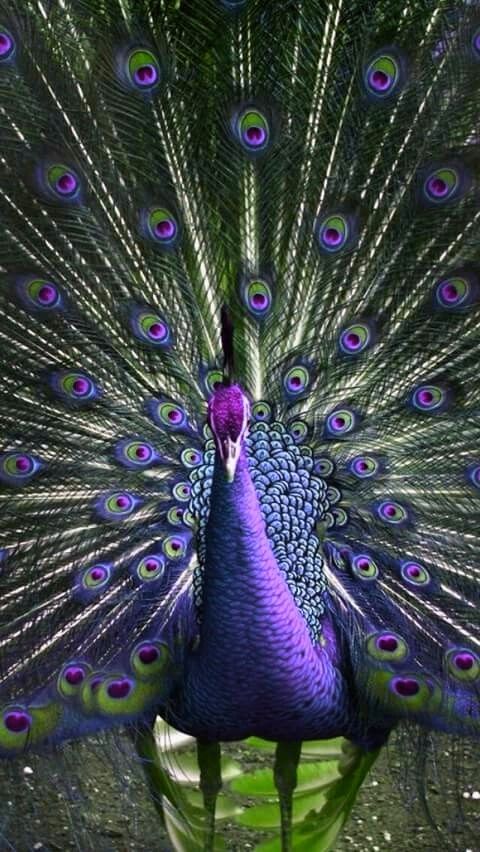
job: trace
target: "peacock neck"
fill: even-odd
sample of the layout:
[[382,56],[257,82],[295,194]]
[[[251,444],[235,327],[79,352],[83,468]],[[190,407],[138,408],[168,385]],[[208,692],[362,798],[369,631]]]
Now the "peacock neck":
[[[234,482],[228,482],[220,460],[216,459],[211,493],[210,512],[206,533],[206,549],[200,641],[188,664],[186,699],[189,720],[197,719],[205,737],[221,739],[236,739],[252,734],[272,738],[272,731],[279,739],[321,735],[318,730],[312,731],[312,713],[318,719],[318,697],[323,697],[324,709],[327,716],[327,704],[338,701],[334,713],[342,712],[342,703],[339,699],[339,676],[327,653],[313,645],[305,622],[279,569],[267,536],[263,518],[250,473],[246,455],[244,450],[238,462]],[[330,724],[326,736],[338,734],[338,726]]]

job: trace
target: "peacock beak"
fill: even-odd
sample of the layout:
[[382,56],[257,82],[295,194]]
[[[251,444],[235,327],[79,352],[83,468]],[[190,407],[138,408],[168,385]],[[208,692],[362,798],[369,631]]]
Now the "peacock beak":
[[220,451],[228,483],[233,483],[241,449],[241,439],[234,441],[228,437],[222,444]]

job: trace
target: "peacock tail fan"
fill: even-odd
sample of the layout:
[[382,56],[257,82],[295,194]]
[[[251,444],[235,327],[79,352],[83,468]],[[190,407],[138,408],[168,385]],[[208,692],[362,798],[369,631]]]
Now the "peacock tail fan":
[[[58,774],[70,792],[85,771],[85,736],[104,743],[104,760],[145,770],[146,782],[175,849],[214,848],[213,822],[220,767],[215,742],[257,737],[250,745],[279,741],[273,778],[280,795],[282,849],[332,849],[366,773],[392,731],[402,767],[409,765],[402,744],[415,742],[421,798],[429,786],[432,745],[473,762],[480,738],[480,312],[478,92],[480,81],[480,12],[477,4],[450,0],[331,0],[0,0],[0,354],[0,753],[10,780],[0,831],[5,849],[35,848],[19,780],[27,760]],[[204,813],[197,794],[186,794],[167,745],[157,749],[152,731],[157,716],[198,740]],[[300,757],[300,741],[330,739],[340,774],[319,785],[318,800],[291,805],[298,761],[299,798],[314,784]],[[44,816],[33,798],[41,835]],[[228,817],[246,818],[224,803]],[[260,848],[280,849],[276,839]]]

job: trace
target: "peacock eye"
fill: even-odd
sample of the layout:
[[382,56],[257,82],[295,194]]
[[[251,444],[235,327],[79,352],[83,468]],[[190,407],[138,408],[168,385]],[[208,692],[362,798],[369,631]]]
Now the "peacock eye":
[[187,526],[191,528],[195,528],[197,523],[195,517],[189,509],[184,509],[186,510],[182,510],[182,523]]
[[99,497],[95,504],[95,509],[100,518],[104,520],[123,520],[129,516],[140,504],[140,500],[131,493],[127,491],[115,491],[115,492]]
[[81,583],[83,588],[88,591],[99,590],[105,587],[110,582],[112,571],[111,566],[104,563],[99,563],[85,570],[81,579]]
[[161,79],[161,68],[158,59],[150,50],[138,48],[130,52],[127,61],[127,78],[132,87],[140,91],[145,92],[151,91],[157,87]]
[[252,152],[257,152],[266,149],[270,140],[270,132],[269,123],[267,119],[259,110],[249,109],[240,114],[237,119],[237,133],[239,140],[244,148]]
[[0,480],[12,486],[21,486],[27,484],[41,468],[41,461],[28,453],[13,451],[0,454]]
[[174,246],[179,235],[179,229],[177,220],[171,211],[163,207],[156,207],[141,212],[141,224],[144,228],[147,236],[151,239],[158,245],[166,248]]
[[186,545],[184,540],[178,536],[169,536],[163,541],[162,547],[164,554],[171,560],[175,560],[183,557],[186,552]]
[[464,682],[471,682],[477,680],[480,676],[480,660],[477,654],[469,649],[460,648],[458,649],[451,649],[446,655],[446,660],[449,672],[454,678]]
[[364,351],[370,344],[372,340],[372,333],[368,324],[358,322],[348,327],[341,332],[339,342],[341,350],[346,354],[358,354]]
[[401,575],[404,580],[418,586],[424,586],[429,584],[431,578],[429,572],[419,563],[412,561],[407,561],[401,564]]
[[463,277],[453,276],[438,282],[435,286],[435,297],[439,305],[444,308],[449,309],[460,307],[468,303],[471,292],[471,286],[469,281]]
[[310,374],[308,369],[303,366],[294,366],[288,370],[284,377],[283,382],[285,390],[290,397],[294,397],[303,393],[309,385],[310,379]]
[[262,318],[266,316],[270,310],[273,300],[271,286],[265,281],[260,279],[256,279],[248,282],[244,285],[243,292],[244,301],[249,312],[257,318]]
[[376,508],[377,514],[380,519],[390,524],[400,524],[406,522],[408,519],[408,514],[406,509],[402,505],[395,501],[389,500],[384,500]]
[[133,671],[139,678],[147,680],[160,674],[164,671],[170,660],[170,654],[168,646],[165,643],[157,641],[142,641],[133,649],[130,659],[130,664]]
[[356,418],[354,413],[352,410],[345,408],[340,408],[330,413],[327,418],[326,423],[326,428],[327,434],[333,437],[341,437],[349,433],[355,428],[356,422]]
[[377,578],[378,574],[378,567],[372,558],[366,554],[358,554],[353,556],[351,564],[353,573],[359,578],[365,580],[373,580]]
[[333,253],[338,251],[344,247],[348,239],[349,231],[348,222],[343,216],[335,215],[326,218],[321,224],[319,232],[319,236],[321,247],[327,251]]
[[9,31],[2,27],[0,30],[0,64],[6,62],[12,58],[15,52],[16,47],[15,42],[12,36]]
[[58,287],[52,282],[44,279],[32,278],[21,278],[16,283],[16,291],[22,303],[27,309],[46,311],[53,310],[60,307],[62,302],[60,291]]
[[80,191],[80,182],[78,176],[72,168],[62,164],[55,164],[47,169],[46,177],[47,185],[54,195],[63,200],[71,200],[77,197]]
[[304,421],[300,420],[295,420],[289,424],[289,431],[293,438],[296,443],[301,443],[308,435],[308,425]]
[[391,97],[394,93],[398,91],[401,78],[400,66],[395,56],[386,53],[377,56],[367,64],[364,70],[363,79],[368,93],[377,99],[383,99]]
[[467,476],[470,483],[476,488],[480,488],[480,464],[474,463],[467,468]]
[[66,401],[79,405],[90,402],[100,395],[100,391],[98,387],[90,376],[83,372],[77,371],[59,371],[51,374],[49,382],[52,389],[55,393]]
[[331,459],[325,457],[315,459],[314,472],[319,475],[323,477],[327,477],[332,475],[335,469],[335,466]]
[[187,422],[187,418],[185,410],[179,405],[172,402],[159,402],[155,400],[150,404],[150,411],[155,421],[159,425],[164,426],[173,431],[184,428]]
[[83,663],[70,662],[63,667],[57,681],[57,687],[61,695],[67,698],[74,697],[81,689],[86,678],[91,671],[90,667]]
[[334,507],[331,512],[332,517],[334,526],[339,527],[345,526],[349,520],[348,514],[344,508],[338,507]]
[[10,706],[4,710],[2,718],[4,726],[9,735],[21,735],[25,736],[29,732],[32,725],[32,718],[26,710],[20,707],[14,706]]
[[168,510],[167,515],[167,519],[168,523],[174,526],[180,526],[183,522],[183,517],[184,511],[181,507],[173,506]]
[[408,647],[406,642],[397,634],[390,631],[373,634],[367,639],[367,652],[375,659],[380,661],[399,662],[403,661],[408,655]]
[[145,441],[127,439],[120,442],[116,445],[115,452],[116,458],[127,467],[134,469],[139,467],[143,468],[148,466],[158,458],[152,445]]
[[186,468],[191,469],[195,468],[202,464],[203,460],[203,453],[195,448],[185,448],[181,453],[180,458],[182,463]]
[[373,477],[378,473],[380,467],[379,463],[375,458],[367,456],[356,456],[349,464],[349,470],[356,476],[361,479]]
[[270,422],[272,415],[272,409],[269,403],[263,401],[259,401],[252,406],[252,418],[257,422]]
[[145,343],[161,348],[167,348],[171,343],[171,333],[170,328],[166,321],[156,312],[147,308],[136,306],[132,311],[129,323],[132,331],[136,338]]
[[204,383],[208,394],[210,395],[223,386],[223,373],[218,369],[213,369],[208,371],[204,377]]
[[165,561],[162,555],[150,554],[141,559],[135,566],[135,572],[139,580],[147,582],[159,579],[163,577],[165,569]]
[[458,173],[453,168],[438,168],[428,174],[424,182],[423,189],[426,198],[433,203],[440,204],[450,200],[459,186],[460,181]]
[[179,482],[172,488],[174,498],[182,502],[187,502],[190,498],[191,492],[191,488],[190,483],[186,482]]
[[411,400],[414,407],[419,410],[425,412],[435,412],[445,407],[447,400],[447,394],[445,390],[439,386],[428,384],[420,386],[414,390]]

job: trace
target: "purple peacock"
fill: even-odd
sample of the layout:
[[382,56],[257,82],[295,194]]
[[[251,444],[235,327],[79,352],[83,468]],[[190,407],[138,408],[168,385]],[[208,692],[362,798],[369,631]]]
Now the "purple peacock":
[[254,736],[276,741],[275,780],[280,801],[282,850],[292,849],[291,807],[302,740],[347,737],[368,761],[400,723],[478,740],[480,732],[480,600],[479,213],[478,86],[480,82],[480,15],[477,5],[435,0],[329,3],[313,0],[178,0],[10,0],[0,3],[1,216],[0,559],[0,756],[13,758],[120,725],[147,733],[157,715],[197,739],[207,824],[204,849],[214,849],[215,800],[221,785],[219,743]]

